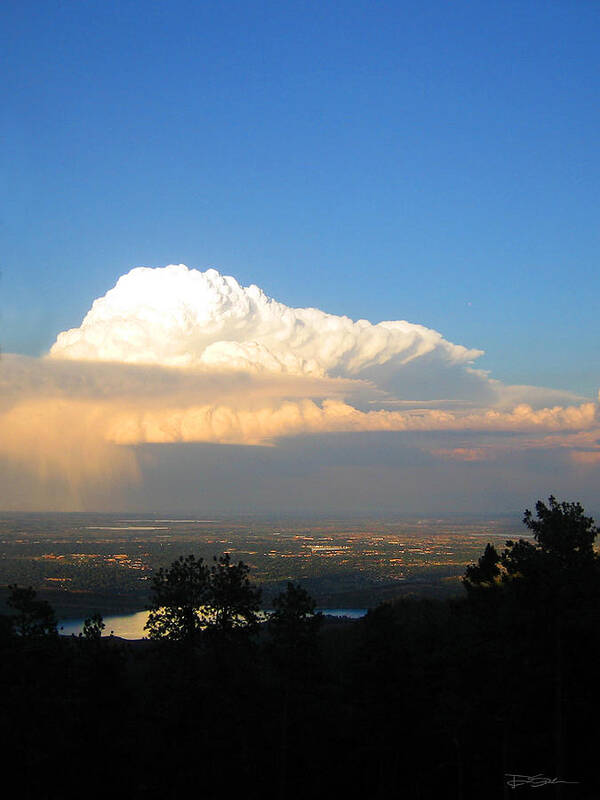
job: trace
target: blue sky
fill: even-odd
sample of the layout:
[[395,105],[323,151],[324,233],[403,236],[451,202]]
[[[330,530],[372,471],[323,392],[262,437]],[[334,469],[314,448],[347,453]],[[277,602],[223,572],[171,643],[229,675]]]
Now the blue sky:
[[[304,508],[514,509],[552,491],[596,498],[600,463],[600,416],[595,402],[600,384],[599,246],[600,4],[586,0],[425,0],[421,2],[235,2],[124,0],[4,0],[0,9],[0,172],[0,351],[0,465],[5,471],[0,508],[145,509],[158,498],[164,507],[196,509],[199,496],[223,511],[235,483],[243,508],[300,510]],[[173,270],[135,271],[99,304],[90,325],[80,326],[91,305],[134,267],[169,264],[233,275],[242,287],[255,284],[283,304],[277,310],[214,273]],[[339,318],[407,321],[426,327],[355,326]],[[473,373],[469,352],[486,351],[474,364],[490,374]],[[77,330],[58,339],[51,359],[39,359],[69,327]],[[337,317],[290,310],[313,306]]]
[[590,2],[284,2],[34,2],[6,0],[1,13],[2,81],[1,341],[4,351],[43,353],[62,329],[78,324],[92,302],[133,266],[183,262],[202,269],[211,265],[294,306],[313,305],[331,312],[374,321],[404,318],[438,329],[450,340],[487,350],[480,364],[505,381],[542,384],[594,395],[598,387],[598,246],[600,5]]

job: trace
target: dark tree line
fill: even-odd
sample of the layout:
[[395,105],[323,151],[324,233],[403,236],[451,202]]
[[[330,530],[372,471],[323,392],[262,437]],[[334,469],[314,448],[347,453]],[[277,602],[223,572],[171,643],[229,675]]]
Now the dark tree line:
[[208,564],[193,556],[183,557],[154,575],[148,625],[149,641],[129,642],[102,636],[103,620],[97,615],[86,620],[82,637],[58,637],[52,610],[29,590],[11,586],[11,614],[2,620],[0,671],[4,704],[1,748],[20,777],[21,797],[78,797],[90,788],[135,798],[244,796],[250,798],[493,798],[530,794],[532,786],[509,787],[510,774],[571,781],[535,787],[544,797],[593,798],[600,796],[594,729],[600,711],[592,679],[600,659],[600,563],[593,544],[599,530],[578,503],[558,503],[553,497],[523,517],[532,537],[508,542],[501,552],[488,544],[478,562],[465,569],[464,595],[447,602],[407,597],[372,609],[362,621],[337,623],[323,618],[303,588],[291,582],[276,599],[268,620],[260,610],[260,591],[250,582],[248,566],[225,555]]
[[204,637],[218,635],[225,639],[235,635],[247,637],[256,632],[259,616],[261,594],[259,589],[251,584],[249,578],[249,567],[242,562],[232,563],[229,553],[225,553],[209,568],[202,558],[196,559],[193,554],[178,559],[167,569],[161,568],[153,578],[149,619],[145,627],[151,640],[166,639],[192,644],[197,643]]

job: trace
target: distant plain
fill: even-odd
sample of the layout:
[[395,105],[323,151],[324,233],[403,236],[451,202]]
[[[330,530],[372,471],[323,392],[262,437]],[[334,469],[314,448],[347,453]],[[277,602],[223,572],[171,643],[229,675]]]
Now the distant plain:
[[200,515],[58,514],[0,514],[0,598],[4,600],[8,584],[32,585],[44,599],[49,599],[60,618],[78,618],[92,613],[125,614],[145,609],[153,571],[190,552],[209,560],[226,551],[251,567],[251,579],[262,587],[264,606],[289,581],[300,581],[322,608],[367,608],[394,597],[409,595],[446,597],[463,592],[460,580],[468,564],[477,560],[488,540],[502,547],[506,539],[526,535],[518,515],[434,517],[396,516],[345,519],[341,517],[204,517]]

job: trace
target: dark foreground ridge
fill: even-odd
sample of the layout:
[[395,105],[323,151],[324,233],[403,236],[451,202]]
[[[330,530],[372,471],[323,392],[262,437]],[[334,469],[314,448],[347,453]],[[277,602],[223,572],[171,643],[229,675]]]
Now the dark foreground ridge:
[[88,618],[82,637],[58,637],[52,608],[31,590],[11,586],[10,613],[1,617],[3,704],[2,747],[13,774],[19,775],[20,797],[65,798],[100,792],[106,796],[141,798],[356,798],[501,798],[536,788],[541,797],[599,798],[595,729],[600,709],[592,678],[600,656],[600,562],[593,546],[598,530],[578,503],[559,503],[552,497],[523,518],[534,539],[509,540],[501,553],[490,543],[464,576],[465,596],[446,600],[406,598],[382,604],[358,622],[324,622],[308,592],[292,582],[276,597],[267,623],[260,615],[260,592],[250,581],[248,567],[225,554],[210,564],[190,554],[153,576],[147,641],[130,642],[102,636],[103,622],[99,615]]

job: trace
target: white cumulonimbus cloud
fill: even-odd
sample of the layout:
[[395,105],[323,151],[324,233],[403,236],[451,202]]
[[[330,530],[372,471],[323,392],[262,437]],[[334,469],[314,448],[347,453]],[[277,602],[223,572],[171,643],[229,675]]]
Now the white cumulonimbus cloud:
[[[101,481],[122,485],[140,480],[136,445],[204,442],[216,444],[269,445],[284,437],[369,432],[437,432],[468,437],[464,442],[431,444],[425,449],[442,460],[482,461],[510,448],[566,449],[577,465],[590,469],[600,462],[600,432],[596,403],[565,392],[525,386],[505,386],[471,364],[482,352],[449,342],[434,330],[405,321],[371,322],[332,315],[313,308],[292,308],[271,299],[255,286],[243,288],[234,278],[174,265],[162,268],[135,268],[119,279],[115,287],[95,301],[79,327],[59,334],[47,358],[35,359],[5,355],[0,373],[0,458],[34,474],[44,483],[62,476],[72,498]],[[494,441],[477,441],[479,434],[495,436]]]
[[179,264],[161,268],[135,268],[118,280],[116,286],[95,302],[79,327],[60,333],[51,350],[51,357],[184,367],[225,368],[250,371],[314,376],[355,377],[382,366],[399,367],[430,354],[435,354],[448,364],[467,364],[483,353],[447,341],[437,331],[405,321],[386,321],[374,324],[365,320],[353,321],[348,317],[329,314],[315,308],[291,308],[269,297],[257,286],[242,287],[233,277],[222,275],[213,268],[203,272]]

